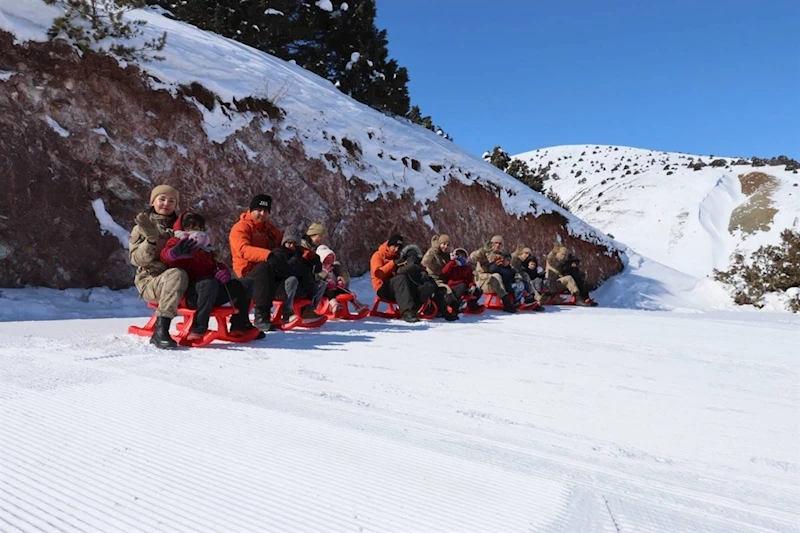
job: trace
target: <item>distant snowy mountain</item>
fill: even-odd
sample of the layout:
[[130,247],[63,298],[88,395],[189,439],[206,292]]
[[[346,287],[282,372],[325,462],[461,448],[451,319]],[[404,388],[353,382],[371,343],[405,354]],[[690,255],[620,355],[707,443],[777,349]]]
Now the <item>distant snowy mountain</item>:
[[797,227],[800,210],[800,177],[793,163],[782,159],[764,162],[729,157],[701,156],[616,146],[594,145],[572,145],[545,148],[512,156],[526,162],[533,169],[546,170],[551,177],[544,185],[553,189],[578,217],[626,244],[644,256],[697,278],[708,276],[714,268],[723,269],[729,265],[731,254],[737,251],[749,253],[762,245],[779,243],[781,230]]

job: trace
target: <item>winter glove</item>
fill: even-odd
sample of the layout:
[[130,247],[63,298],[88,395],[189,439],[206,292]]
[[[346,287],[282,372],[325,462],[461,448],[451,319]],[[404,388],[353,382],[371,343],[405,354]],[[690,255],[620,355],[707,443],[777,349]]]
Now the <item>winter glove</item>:
[[336,286],[336,284],[333,280],[327,282],[326,290],[333,291],[331,290],[335,290]]
[[343,278],[339,277],[337,282],[336,283],[337,287],[341,288],[345,288],[345,282]]
[[147,213],[143,212],[135,217],[135,223],[148,240],[157,240],[161,234],[157,226],[152,221]]
[[214,277],[220,284],[225,285],[230,282],[232,278],[229,270],[227,268],[223,269],[217,270]]
[[174,261],[178,259],[187,259],[192,257],[193,252],[197,249],[197,245],[194,241],[187,239],[182,239],[166,253],[167,259],[170,261]]

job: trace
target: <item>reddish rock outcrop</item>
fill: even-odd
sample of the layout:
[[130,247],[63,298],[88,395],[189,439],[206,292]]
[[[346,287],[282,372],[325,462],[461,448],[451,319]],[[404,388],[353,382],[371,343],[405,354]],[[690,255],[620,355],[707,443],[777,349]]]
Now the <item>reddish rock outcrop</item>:
[[[407,193],[400,197],[380,195],[373,203],[364,200],[374,186],[329,170],[321,160],[308,159],[300,142],[286,144],[274,139],[271,131],[263,132],[259,118],[218,145],[208,140],[202,126],[202,115],[194,103],[171,95],[167,90],[152,90],[142,72],[134,67],[120,68],[115,60],[92,53],[80,58],[64,43],[14,45],[11,35],[0,31],[0,70],[14,72],[0,86],[0,286],[90,287],[104,285],[115,288],[131,286],[134,272],[127,262],[127,253],[115,237],[102,233],[90,202],[101,197],[109,214],[128,230],[136,213],[145,207],[151,187],[163,182],[180,189],[182,208],[201,211],[210,222],[212,235],[222,256],[227,257],[227,232],[254,194],[266,192],[274,197],[273,221],[281,228],[291,225],[301,228],[314,220],[323,220],[329,228],[331,244],[355,274],[366,271],[371,251],[392,232],[398,231],[425,248],[433,232],[423,219],[427,214],[439,231],[450,234],[459,245],[473,250],[494,233],[502,233],[510,245],[525,242],[543,256],[558,236],[582,258],[592,285],[622,269],[617,253],[569,235],[561,214],[519,217],[508,216],[495,192],[478,185],[468,186],[454,180],[448,183],[436,200],[424,206]],[[340,152],[325,157],[352,157],[343,146]],[[248,146],[250,156],[236,141]]]

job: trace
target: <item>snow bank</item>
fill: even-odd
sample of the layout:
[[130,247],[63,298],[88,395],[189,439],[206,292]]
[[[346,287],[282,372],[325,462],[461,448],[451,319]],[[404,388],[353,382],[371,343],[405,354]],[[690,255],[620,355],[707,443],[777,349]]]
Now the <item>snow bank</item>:
[[[346,178],[357,178],[375,186],[375,196],[413,192],[414,199],[424,204],[436,198],[446,183],[455,180],[468,185],[476,183],[500,190],[500,197],[507,212],[514,215],[560,212],[567,218],[569,233],[585,240],[613,247],[610,239],[504,173],[450,141],[405,120],[384,115],[347,97],[327,81],[299,67],[233,41],[165,17],[152,10],[133,10],[126,17],[145,21],[144,35],[133,40],[132,44],[139,44],[168,32],[166,48],[158,54],[166,59],[139,65],[162,82],[151,81],[153,88],[165,88],[175,93],[180,84],[200,83],[226,101],[252,96],[269,99],[286,113],[280,124],[264,124],[265,128],[277,128],[279,138],[286,142],[300,141],[309,157],[326,161],[324,155],[332,152],[341,154],[338,165]],[[0,29],[14,33],[19,41],[46,40],[46,30],[59,10],[46,5],[40,0],[20,0],[0,7]],[[211,112],[199,104],[208,137],[219,143],[252,121],[253,115],[246,113],[226,117],[218,106]],[[359,160],[347,157],[341,145],[343,138],[353,143],[362,151]],[[418,163],[419,171],[410,169],[412,159]]]

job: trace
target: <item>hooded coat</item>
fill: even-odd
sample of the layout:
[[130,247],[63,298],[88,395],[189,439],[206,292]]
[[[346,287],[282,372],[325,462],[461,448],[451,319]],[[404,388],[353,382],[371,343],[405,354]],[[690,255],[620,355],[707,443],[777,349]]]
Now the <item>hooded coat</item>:
[[174,236],[172,228],[178,217],[177,213],[167,216],[157,214],[152,206],[146,213],[153,223],[158,229],[160,234],[155,243],[149,242],[137,224],[131,232],[129,240],[129,262],[137,268],[134,283],[139,293],[143,293],[145,287],[151,278],[158,276],[169,268],[161,259],[161,253],[168,240]]
[[444,267],[450,260],[450,255],[446,252],[442,252],[439,247],[441,243],[438,235],[434,235],[431,241],[431,246],[424,255],[421,263],[426,269],[431,278],[436,282],[437,286],[446,288],[448,293],[452,291],[444,279],[442,272]]
[[399,253],[392,253],[389,249],[387,240],[382,243],[376,252],[371,256],[370,265],[370,274],[373,287],[376,293],[386,281],[395,275],[397,267],[394,260],[399,258]]

